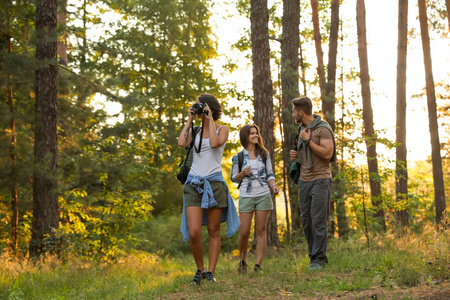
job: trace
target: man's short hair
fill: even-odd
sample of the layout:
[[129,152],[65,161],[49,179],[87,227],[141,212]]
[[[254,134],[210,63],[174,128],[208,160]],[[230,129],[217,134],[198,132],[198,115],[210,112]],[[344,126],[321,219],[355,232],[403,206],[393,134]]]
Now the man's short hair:
[[297,111],[301,110],[307,115],[312,115],[312,102],[310,98],[306,97],[299,97],[301,98],[296,98],[291,101]]

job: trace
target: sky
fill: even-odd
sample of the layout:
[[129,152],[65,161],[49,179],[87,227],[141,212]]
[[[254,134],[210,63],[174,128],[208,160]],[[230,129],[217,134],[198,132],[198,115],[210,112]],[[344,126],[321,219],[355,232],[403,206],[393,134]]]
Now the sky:
[[[366,21],[368,48],[369,70],[371,78],[371,95],[375,126],[376,130],[385,130],[387,139],[395,140],[396,107],[396,77],[397,43],[398,1],[390,0],[366,0]],[[426,103],[426,97],[419,99],[411,97],[421,93],[425,85],[425,78],[422,49],[420,35],[413,39],[409,39],[407,63],[407,148],[409,161],[424,160],[431,152]],[[230,50],[231,45],[242,35],[244,30],[250,26],[250,21],[243,17],[223,18],[224,12],[229,11],[232,15],[237,15],[237,11],[230,5],[223,2],[214,7],[213,20],[216,24],[216,32],[218,39],[218,51],[222,56],[222,60],[214,65],[215,73],[221,83],[237,81],[242,89],[251,91],[252,78],[251,69],[243,55]],[[349,71],[351,66],[359,70],[357,51],[356,20],[356,0],[346,0],[340,7],[340,16],[347,26],[345,30],[348,37],[343,52],[344,64],[344,70]],[[431,41],[433,72],[435,83],[445,80],[450,83],[450,39],[437,37]],[[226,75],[221,72],[221,65],[231,54],[241,67],[238,71],[230,75]],[[408,28],[419,28],[417,1],[409,1]],[[317,65],[313,44],[305,50],[310,63]],[[359,82],[353,86],[346,84],[344,88],[347,93],[346,98],[353,92],[360,92]],[[395,150],[391,151],[385,155],[395,156]],[[276,42],[271,43],[271,47],[278,47]],[[441,143],[443,138],[443,130],[441,130]],[[323,50],[326,51],[327,46],[323,44]],[[326,65],[327,53],[324,57]],[[231,105],[240,105],[235,102]]]

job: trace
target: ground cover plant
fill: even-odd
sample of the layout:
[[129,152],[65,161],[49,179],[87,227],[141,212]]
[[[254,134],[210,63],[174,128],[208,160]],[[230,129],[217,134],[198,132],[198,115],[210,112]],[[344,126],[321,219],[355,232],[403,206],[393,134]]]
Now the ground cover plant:
[[[336,298],[389,299],[445,299],[450,297],[450,230],[436,230],[431,226],[427,226],[421,233],[406,232],[401,235],[392,233],[375,236],[368,244],[364,237],[353,236],[346,241],[332,239],[329,243],[329,265],[322,271],[308,271],[309,264],[305,242],[295,246],[285,246],[275,249],[270,249],[263,265],[263,273],[243,275],[237,274],[238,258],[231,252],[222,252],[216,272],[217,283],[194,286],[190,284],[195,268],[191,255],[171,257],[162,253],[158,255],[144,252],[135,252],[112,261],[82,259],[75,257],[67,257],[65,261],[52,256],[38,262],[27,259],[14,258],[6,252],[2,252],[0,268],[0,299],[205,299],[332,299]],[[250,266],[255,260],[251,254],[248,260]]]

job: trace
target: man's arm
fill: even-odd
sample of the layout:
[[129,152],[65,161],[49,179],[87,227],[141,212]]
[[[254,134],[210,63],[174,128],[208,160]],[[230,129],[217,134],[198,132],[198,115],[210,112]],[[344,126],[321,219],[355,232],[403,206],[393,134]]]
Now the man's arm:
[[322,140],[321,140],[319,145],[310,140],[309,144],[310,148],[315,154],[321,158],[329,161],[332,157],[334,149],[334,146],[333,139],[324,139]]

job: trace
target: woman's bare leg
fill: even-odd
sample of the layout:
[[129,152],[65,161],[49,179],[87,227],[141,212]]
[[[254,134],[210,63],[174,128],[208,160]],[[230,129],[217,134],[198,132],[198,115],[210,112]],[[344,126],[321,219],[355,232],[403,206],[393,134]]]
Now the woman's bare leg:
[[257,210],[255,213],[255,229],[257,237],[256,256],[256,264],[261,265],[266,252],[267,246],[267,231],[266,231],[268,219],[271,212],[272,211],[266,210]]
[[238,241],[240,256],[241,260],[246,261],[246,257],[248,248],[249,238],[253,216],[253,212],[241,212],[243,213],[239,213],[240,223],[240,231]]
[[202,236],[201,238],[202,230],[202,221],[204,210],[199,206],[187,206],[186,209],[186,216],[188,228],[189,236],[189,240],[191,251],[194,257],[194,259],[198,269],[204,270],[203,249]]
[[209,236],[209,262],[208,271],[210,271],[214,274],[217,262],[220,254],[221,248],[220,224],[222,212],[222,208],[216,208],[214,209],[208,209],[208,223],[207,227]]

